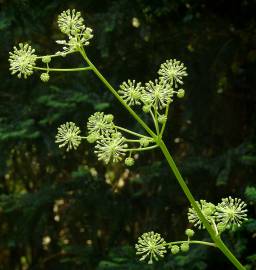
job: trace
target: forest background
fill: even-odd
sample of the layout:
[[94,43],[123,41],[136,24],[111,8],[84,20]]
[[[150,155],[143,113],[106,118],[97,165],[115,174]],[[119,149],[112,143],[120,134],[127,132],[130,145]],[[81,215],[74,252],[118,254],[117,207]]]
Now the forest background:
[[[184,239],[184,230],[189,227],[186,214],[189,205],[161,153],[156,150],[139,156],[134,167],[128,169],[122,164],[106,166],[97,160],[90,144],[85,143],[76,151],[66,153],[54,143],[57,126],[68,121],[77,122],[84,132],[88,117],[97,110],[113,113],[117,124],[139,130],[138,126],[123,108],[91,73],[53,74],[48,84],[41,82],[38,74],[23,81],[9,74],[8,52],[20,42],[28,42],[41,54],[53,53],[59,49],[54,40],[62,39],[62,34],[57,30],[56,19],[60,12],[69,8],[80,10],[85,18],[86,25],[94,29],[94,38],[87,50],[90,57],[116,89],[127,78],[145,82],[155,77],[160,64],[168,59],[175,58],[185,63],[189,75],[185,80],[186,97],[172,104],[164,138],[195,197],[215,202],[228,195],[240,197],[248,203],[250,220],[236,232],[226,233],[224,239],[238,258],[251,270],[256,269],[256,187],[255,183],[256,167],[256,75],[256,1],[158,0],[85,0],[68,1],[46,0],[0,0],[0,82],[0,270],[58,270],[89,269],[105,270],[188,269],[193,270],[234,269],[218,250],[194,246],[187,254],[170,255],[164,260],[152,266],[139,262],[135,255],[134,243],[143,232],[155,230],[171,241]],[[79,66],[83,62],[78,55],[64,58],[58,66]],[[207,234],[203,231],[196,234],[197,238],[208,239]]]

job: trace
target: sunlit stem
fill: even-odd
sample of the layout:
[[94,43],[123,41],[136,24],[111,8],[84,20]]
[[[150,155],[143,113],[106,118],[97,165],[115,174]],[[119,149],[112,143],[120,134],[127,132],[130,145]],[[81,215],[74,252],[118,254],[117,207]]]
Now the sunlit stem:
[[40,70],[52,72],[72,72],[85,71],[93,69],[91,67],[75,68],[70,68],[66,69],[60,68],[49,68],[37,67],[33,67],[33,69],[38,70]]

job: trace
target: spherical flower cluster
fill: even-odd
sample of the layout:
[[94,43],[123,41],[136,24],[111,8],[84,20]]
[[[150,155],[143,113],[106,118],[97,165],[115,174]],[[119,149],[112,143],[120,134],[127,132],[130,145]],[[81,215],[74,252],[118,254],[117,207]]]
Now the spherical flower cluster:
[[98,159],[104,161],[107,165],[110,161],[114,162],[118,162],[122,160],[126,153],[126,148],[127,150],[128,146],[125,142],[125,138],[119,133],[112,133],[111,136],[103,137],[101,138],[103,139],[98,140],[96,145],[95,150],[96,155],[97,153]]
[[67,150],[68,151],[71,149],[77,149],[81,142],[81,136],[79,135],[81,132],[79,128],[72,122],[68,122],[66,123],[61,125],[58,129],[55,142],[58,143],[60,148],[63,147],[67,147],[66,151]]
[[125,165],[129,166],[133,166],[135,161],[134,162],[134,158],[130,157],[127,157],[125,160]]
[[172,87],[177,87],[179,82],[179,84],[183,84],[183,80],[182,82],[183,77],[188,75],[186,71],[186,68],[182,62],[178,61],[175,59],[169,59],[171,60],[167,60],[165,63],[161,64],[160,68],[158,72],[158,73],[165,83],[169,83]]
[[139,236],[138,242],[135,246],[136,250],[137,250],[136,254],[142,256],[140,260],[144,260],[147,258],[149,259],[148,264],[152,264],[153,263],[153,259],[157,261],[160,257],[164,257],[165,253],[167,252],[166,249],[166,244],[165,240],[161,237],[161,235],[152,231],[150,232],[144,233],[140,238]]
[[164,108],[170,104],[172,100],[173,93],[173,89],[169,86],[171,85],[165,83],[161,80],[155,80],[155,82],[150,81],[146,84],[145,89],[142,94],[142,100],[146,106],[154,106],[158,109],[160,109]]
[[[211,223],[214,218],[215,209],[215,205],[204,200],[200,200],[200,202],[196,201],[196,202],[198,206],[209,223]],[[194,209],[195,208],[189,208],[188,211],[188,218],[189,222],[194,224],[194,226],[199,228],[200,229],[204,228],[204,226],[202,223],[202,222]]]
[[216,216],[216,221],[224,225],[227,229],[231,228],[232,229],[236,227],[239,227],[243,222],[247,220],[247,210],[246,208],[247,204],[241,200],[242,199],[229,197],[227,198],[223,198],[221,203],[219,203],[216,207],[215,218]]
[[116,130],[114,130],[113,115],[106,115],[102,112],[97,112],[95,113],[89,117],[87,124],[88,133],[90,134],[95,133],[93,134],[106,135],[112,133]]
[[58,17],[57,23],[61,31],[62,32],[67,35],[74,35],[82,30],[86,29],[85,28],[84,24],[84,20],[81,16],[81,13],[76,11],[75,9],[71,10],[69,9],[67,10],[62,12]]
[[142,92],[144,88],[145,87],[142,87],[140,82],[136,84],[135,80],[131,81],[131,80],[126,81],[128,82],[123,82],[120,86],[120,90],[118,90],[118,92],[128,105],[140,105],[141,103],[140,99],[141,97]]
[[33,74],[33,68],[34,68],[37,56],[35,54],[35,50],[30,46],[26,43],[27,44],[20,43],[18,48],[14,47],[14,52],[10,52],[9,60],[10,64],[10,68],[11,74],[18,74],[18,78],[21,78],[23,74],[25,79],[29,76]]
[[40,79],[44,82],[48,82],[50,78],[50,77],[48,73],[43,73],[40,75]]

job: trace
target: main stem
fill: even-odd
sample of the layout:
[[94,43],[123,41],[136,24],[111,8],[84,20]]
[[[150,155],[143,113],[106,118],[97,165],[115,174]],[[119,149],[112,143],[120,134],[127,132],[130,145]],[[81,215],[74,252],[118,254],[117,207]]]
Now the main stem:
[[220,237],[221,236],[216,235],[213,229],[202,213],[195,200],[184,180],[181,175],[178,169],[163,140],[159,140],[159,146],[163,153],[178,182],[180,185],[187,198],[197,213],[200,219],[216,245],[223,253],[233,264],[237,269],[242,270],[246,270],[243,266],[237,259],[229,249],[223,242]]
[[160,148],[177,180],[183,191],[189,201],[207,230],[215,244],[236,268],[240,270],[246,270],[243,266],[223,242],[218,234],[217,235],[207,220],[204,216],[202,212],[181,175],[176,165],[165,144],[163,140],[152,131],[148,126],[124,101],[118,94],[115,90],[92,63],[87,56],[83,48],[82,48],[80,52],[83,57],[87,63],[91,68],[97,76],[112,93],[122,104],[130,113],[152,137]]

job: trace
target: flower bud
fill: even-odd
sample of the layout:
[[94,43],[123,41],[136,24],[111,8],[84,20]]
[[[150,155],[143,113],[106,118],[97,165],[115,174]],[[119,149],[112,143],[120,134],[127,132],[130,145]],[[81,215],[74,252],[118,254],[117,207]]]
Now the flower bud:
[[193,231],[195,230],[190,229],[186,229],[185,233],[189,238],[193,237],[195,232]]
[[51,61],[51,57],[49,56],[45,56],[42,58],[42,62],[47,64],[48,63],[52,62]]
[[163,124],[167,121],[167,117],[164,115],[159,115],[158,118],[158,122],[161,124]]
[[50,77],[48,73],[43,73],[40,75],[40,79],[44,82],[48,82]]
[[148,138],[141,138],[139,142],[142,147],[147,147],[149,145],[150,141]]
[[133,166],[134,164],[134,158],[130,157],[129,157],[125,159],[125,165],[129,166]]
[[183,98],[185,94],[185,90],[183,89],[179,89],[177,93],[177,97],[179,98]]
[[106,122],[111,123],[113,121],[114,117],[112,114],[107,114],[109,115],[105,115],[105,118]]
[[91,133],[88,137],[87,135],[87,138],[86,138],[89,143],[93,143],[99,139],[99,134],[95,133]]
[[189,251],[189,244],[187,243],[182,243],[180,248],[182,252],[186,252]]
[[151,105],[144,105],[143,108],[142,108],[145,113],[148,113],[150,111],[151,107]]
[[179,246],[175,245],[171,247],[171,253],[174,255],[178,253],[179,253],[180,249]]

